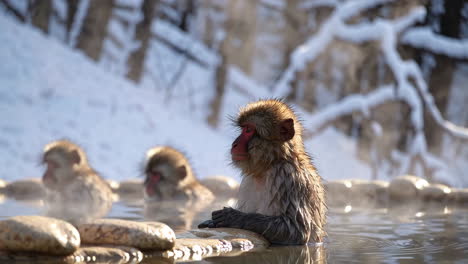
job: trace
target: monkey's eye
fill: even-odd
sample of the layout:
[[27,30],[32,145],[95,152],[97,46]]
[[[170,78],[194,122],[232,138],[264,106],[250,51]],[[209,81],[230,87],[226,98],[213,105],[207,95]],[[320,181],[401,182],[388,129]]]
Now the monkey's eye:
[[251,125],[247,125],[243,126],[243,133],[245,134],[249,134],[249,135],[254,133],[255,132],[255,128]]
[[53,161],[47,161],[47,165],[52,168],[58,168],[60,167],[58,163]]

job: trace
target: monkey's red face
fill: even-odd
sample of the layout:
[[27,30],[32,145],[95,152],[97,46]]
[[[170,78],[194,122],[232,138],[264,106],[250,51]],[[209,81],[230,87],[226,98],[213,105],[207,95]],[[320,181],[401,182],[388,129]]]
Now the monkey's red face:
[[57,162],[50,160],[45,162],[47,166],[46,171],[43,176],[42,179],[44,185],[49,188],[53,189],[57,183],[58,181],[55,175],[56,170],[60,168],[59,164]]
[[248,144],[255,134],[256,130],[255,128],[255,124],[251,123],[246,123],[241,126],[242,130],[241,135],[235,139],[232,145],[231,152],[232,160],[235,161],[241,161],[248,160],[249,158],[248,148]]
[[161,179],[161,173],[160,173],[156,171],[152,171],[148,173],[145,182],[145,188],[146,194],[150,197],[155,196],[156,194],[156,187],[159,182]]

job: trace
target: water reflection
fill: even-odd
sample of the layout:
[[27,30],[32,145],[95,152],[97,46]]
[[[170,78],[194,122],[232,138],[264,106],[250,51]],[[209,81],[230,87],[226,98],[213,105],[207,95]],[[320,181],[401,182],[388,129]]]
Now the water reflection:
[[[365,208],[351,204],[338,208],[330,208],[327,227],[328,236],[324,244],[319,246],[302,246],[272,247],[266,250],[249,252],[234,252],[231,256],[213,257],[200,261],[204,263],[468,263],[468,209],[433,203],[415,203],[413,204],[393,204],[386,208]],[[234,201],[225,200],[212,204],[200,211],[194,210],[194,205],[188,204],[161,203],[157,204],[145,204],[143,200],[127,200],[114,203],[111,213],[106,217],[137,220],[155,220],[165,222],[178,231],[194,228],[199,222],[209,217],[212,210],[220,208],[224,205],[232,205]],[[33,202],[6,200],[0,204],[1,218],[17,215],[34,214],[41,214],[41,203]],[[173,263],[173,259],[158,262],[154,259],[149,263]]]
[[253,251],[247,252],[235,257],[214,257],[206,259],[204,263],[298,263],[296,264],[303,263],[307,264],[316,263],[327,263],[325,253],[325,249],[323,245],[310,245],[308,246],[273,246],[265,250],[259,251]]

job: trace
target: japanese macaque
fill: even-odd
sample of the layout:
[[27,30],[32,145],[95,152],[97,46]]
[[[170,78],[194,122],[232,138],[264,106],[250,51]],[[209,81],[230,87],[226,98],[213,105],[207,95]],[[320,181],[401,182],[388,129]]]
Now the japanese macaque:
[[44,147],[43,161],[47,168],[42,178],[43,183],[48,191],[48,196],[46,200],[47,215],[67,220],[73,223],[78,223],[105,216],[111,208],[113,197],[112,191],[108,183],[97,174],[89,165],[84,151],[78,146],[71,142],[66,140],[61,140],[50,143]]
[[243,178],[240,186],[238,201],[236,209],[225,207],[224,209],[212,212],[212,219],[201,223],[198,227],[229,227],[249,230],[261,234],[273,244],[305,244],[309,242],[321,242],[325,233],[324,228],[326,213],[326,206],[324,202],[324,191],[321,179],[304,148],[302,137],[302,126],[297,117],[291,108],[279,100],[261,100],[247,105],[240,112],[235,123],[241,130],[241,135],[232,143],[231,154],[233,164],[242,170]]
[[165,146],[159,146],[148,150],[146,162],[144,171],[145,175],[144,187],[145,203],[145,218],[153,220],[163,221],[173,228],[180,230],[190,228],[194,217],[199,212],[212,202],[214,197],[210,190],[198,182],[193,174],[192,169],[186,157],[181,153],[173,148]]
[[144,193],[147,200],[213,200],[213,194],[194,177],[190,164],[184,155],[173,148],[165,146],[151,148],[147,153],[147,159],[145,169]]

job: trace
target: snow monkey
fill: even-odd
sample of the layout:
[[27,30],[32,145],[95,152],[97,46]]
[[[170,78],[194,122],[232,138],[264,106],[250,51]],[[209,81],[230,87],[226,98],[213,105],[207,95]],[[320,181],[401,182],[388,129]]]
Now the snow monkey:
[[144,171],[145,175],[144,188],[145,201],[144,208],[144,218],[164,222],[177,231],[182,230],[186,230],[190,228],[196,215],[209,205],[213,201],[214,197],[211,191],[200,183],[193,174],[192,169],[186,157],[180,152],[173,148],[165,146],[151,148],[147,153],[147,157]]
[[231,150],[232,161],[235,166],[241,169],[243,176],[239,191],[239,197],[236,209],[225,207],[221,210],[212,212],[212,219],[201,223],[198,227],[228,227],[245,229],[261,234],[273,244],[305,244],[309,242],[321,242],[324,235],[324,230],[326,207],[324,201],[324,192],[320,177],[317,172],[304,148],[301,134],[302,126],[293,110],[280,100],[261,100],[249,104],[241,109],[235,124],[241,129],[241,134],[234,140]]
[[144,193],[147,200],[159,201],[168,200],[207,200],[212,201],[214,197],[210,190],[200,183],[193,174],[192,169],[186,157],[180,152],[173,148],[165,146],[160,146],[149,149],[147,153],[147,157],[145,167]]
[[78,145],[66,140],[59,140],[47,144],[44,149],[42,161],[47,167],[42,179],[44,186],[48,189],[48,194],[46,199],[47,215],[64,219],[76,224],[78,223],[105,216],[111,208],[113,195],[110,187],[107,182],[98,175],[89,165],[84,151]]

